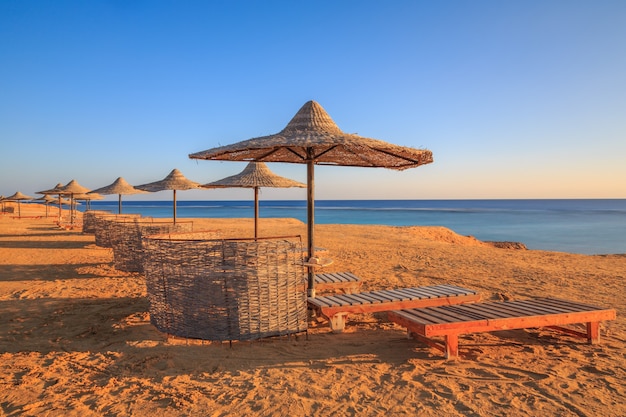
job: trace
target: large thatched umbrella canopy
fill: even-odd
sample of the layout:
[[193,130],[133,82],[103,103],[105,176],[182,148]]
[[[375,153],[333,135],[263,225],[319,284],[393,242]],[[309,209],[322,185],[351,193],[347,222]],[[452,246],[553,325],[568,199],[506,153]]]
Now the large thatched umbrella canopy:
[[20,202],[23,200],[31,200],[34,198],[24,194],[19,191],[17,191],[17,192],[10,196],[5,198],[6,201],[17,201],[18,205],[18,217],[21,217],[21,211]]
[[135,188],[145,191],[151,192],[155,192],[167,190],[173,190],[173,222],[176,223],[176,190],[185,190],[201,188],[200,184],[188,179],[177,169],[173,169],[163,180],[136,186]]
[[243,171],[238,174],[213,182],[201,186],[207,188],[228,188],[232,187],[247,188],[254,188],[254,223],[255,239],[258,235],[259,201],[258,195],[260,187],[284,188],[295,187],[306,188],[305,184],[283,177],[279,176],[274,173],[262,162],[250,162]]
[[[433,162],[432,151],[395,145],[379,140],[364,137],[354,134],[344,133],[317,102],[309,101],[300,109],[283,130],[276,134],[250,139],[230,145],[214,148],[188,155],[193,159],[274,162],[302,163],[307,165],[308,252],[310,258],[314,257],[314,165],[334,165],[364,167],[381,167],[399,170],[415,167]],[[311,296],[315,296],[313,271],[309,268],[309,291]]]
[[144,191],[132,186],[122,177],[118,177],[112,184],[94,190],[89,193],[103,194],[107,195],[112,194],[118,194],[118,213],[121,214],[122,212],[122,195],[126,195],[142,193],[147,193],[147,191]]

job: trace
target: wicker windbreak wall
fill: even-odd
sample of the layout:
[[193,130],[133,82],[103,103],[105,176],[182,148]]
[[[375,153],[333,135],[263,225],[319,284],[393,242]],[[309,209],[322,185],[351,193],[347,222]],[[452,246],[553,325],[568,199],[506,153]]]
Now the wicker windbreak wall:
[[89,234],[95,233],[95,220],[97,216],[102,215],[110,215],[111,213],[110,211],[100,210],[86,210],[83,215],[83,233],[91,233]]
[[170,221],[154,221],[150,219],[142,218],[129,220],[117,221],[110,223],[110,239],[113,250],[115,268],[120,271],[133,272],[143,272],[143,261],[144,253],[142,247],[142,236],[167,233],[184,232],[193,232],[193,221],[178,221],[175,224]]
[[218,341],[235,340],[248,340],[301,332],[307,329],[306,279],[302,262],[302,245],[299,237],[228,240],[205,239],[198,234],[188,234],[184,236],[164,235],[143,237],[145,255],[144,268],[146,279],[151,321],[159,330],[176,336]]
[[112,248],[111,236],[111,232],[114,222],[119,221],[131,221],[142,216],[138,214],[109,214],[107,215],[99,215],[95,216],[94,225],[95,244],[100,247]]

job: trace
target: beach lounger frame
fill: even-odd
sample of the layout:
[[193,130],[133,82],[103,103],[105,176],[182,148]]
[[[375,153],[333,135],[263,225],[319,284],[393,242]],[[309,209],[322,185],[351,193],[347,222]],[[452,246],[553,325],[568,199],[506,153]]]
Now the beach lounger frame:
[[[548,327],[574,336],[586,338],[589,343],[598,343],[600,339],[599,325],[601,321],[616,319],[616,309],[606,309],[581,303],[553,298],[539,298],[535,299],[470,304],[459,306],[444,306],[421,309],[407,309],[399,311],[389,311],[388,316],[391,321],[407,328],[408,335],[444,352],[447,359],[459,358],[458,344],[460,335],[484,332],[518,329]],[[586,331],[582,332],[562,325],[586,323]],[[443,343],[432,338],[443,335]]]
[[438,285],[408,288],[404,288],[347,294],[328,295],[308,298],[308,307],[315,311],[317,315],[328,319],[331,330],[336,333],[342,332],[345,327],[346,318],[349,314],[381,312],[393,310],[457,304],[480,301],[480,294],[475,291],[451,285]]
[[335,291],[340,290],[347,294],[355,293],[360,290],[362,283],[361,279],[357,276],[349,272],[336,272],[332,273],[319,273],[315,274],[315,287],[316,291]]

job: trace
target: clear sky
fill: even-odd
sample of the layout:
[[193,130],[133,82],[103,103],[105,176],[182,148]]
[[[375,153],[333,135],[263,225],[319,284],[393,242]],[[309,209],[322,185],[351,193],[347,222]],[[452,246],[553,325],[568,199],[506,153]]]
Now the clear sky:
[[[205,184],[242,171],[246,163],[190,160],[188,154],[280,131],[307,100],[319,101],[342,130],[397,144],[433,150],[435,163],[401,172],[383,169],[324,167],[316,168],[316,197],[320,199],[626,198],[626,0],[424,1],[321,0],[317,1],[173,1],[143,0],[44,1],[0,0],[0,194],[9,195],[18,190],[28,195],[74,179],[91,190],[107,185],[121,176],[134,185],[160,180],[176,167],[192,180]],[[205,190],[178,192],[178,199],[251,199],[248,190]],[[262,199],[306,199],[303,189],[262,189]],[[274,172],[305,183],[305,165],[268,164]],[[170,199],[171,192],[160,192],[143,198]]]

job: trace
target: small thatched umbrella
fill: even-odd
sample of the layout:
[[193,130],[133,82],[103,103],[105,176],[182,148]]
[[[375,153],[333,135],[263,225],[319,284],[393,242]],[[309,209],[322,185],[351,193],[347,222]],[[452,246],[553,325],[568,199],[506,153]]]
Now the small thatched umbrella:
[[62,203],[61,199],[64,194],[62,190],[63,186],[63,184],[62,183],[58,183],[54,188],[42,191],[38,191],[37,193],[39,194],[50,195],[57,195],[59,207],[58,215],[58,219],[59,223],[61,221],[62,213]]
[[113,183],[107,186],[99,188],[90,192],[91,193],[106,194],[104,195],[114,194],[118,194],[118,213],[121,214],[122,212],[122,195],[126,195],[142,193],[146,193],[148,191],[144,191],[132,186],[122,177],[118,177]]
[[71,219],[71,223],[74,223],[75,213],[74,204],[74,195],[84,194],[90,191],[89,189],[81,185],[75,180],[73,179],[60,190],[65,195],[69,195],[71,204],[70,207]]
[[104,198],[103,196],[97,193],[91,192],[87,193],[78,194],[74,195],[74,200],[78,201],[79,200],[85,201],[86,205],[86,209],[88,210],[92,207],[90,205],[91,201],[96,200],[103,200]]
[[[430,163],[434,160],[431,151],[394,145],[380,140],[372,139],[353,134],[344,133],[317,102],[310,101],[305,103],[283,130],[276,134],[254,138],[233,144],[195,153],[188,155],[193,159],[244,161],[302,163],[307,165],[307,202],[308,258],[314,258],[314,165],[333,165],[361,167],[381,167],[402,170]],[[309,296],[315,296],[313,268],[308,268]]]
[[254,224],[255,238],[258,237],[259,201],[258,196],[260,187],[284,188],[295,187],[306,188],[305,184],[286,178],[274,174],[264,163],[258,162],[250,162],[241,173],[213,182],[204,185],[201,187],[210,188],[227,188],[231,187],[254,188]]
[[16,193],[11,196],[8,197],[4,200],[9,201],[17,201],[18,205],[18,217],[22,218],[21,217],[21,209],[20,202],[23,200],[31,200],[34,198],[29,196],[25,195],[19,191],[16,192]]
[[44,196],[39,198],[35,199],[35,201],[43,201],[45,205],[46,209],[46,218],[48,218],[49,212],[49,204],[56,201],[50,194],[45,194]]
[[178,169],[174,169],[162,180],[137,186],[134,187],[143,191],[154,192],[168,190],[173,190],[173,223],[176,224],[176,190],[185,190],[201,188],[201,184],[187,179]]

